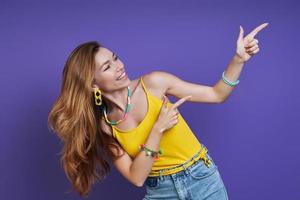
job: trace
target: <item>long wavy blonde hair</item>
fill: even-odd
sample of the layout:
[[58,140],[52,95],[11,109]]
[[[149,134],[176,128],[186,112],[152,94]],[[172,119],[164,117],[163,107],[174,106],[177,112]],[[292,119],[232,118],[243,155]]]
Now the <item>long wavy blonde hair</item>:
[[[119,156],[119,144],[117,140],[107,134],[101,124],[102,112],[103,106],[106,106],[105,100],[102,97],[102,106],[95,105],[94,96],[91,90],[94,78],[95,68],[95,55],[101,46],[97,41],[91,41],[79,45],[72,51],[67,60],[64,67],[62,77],[62,84],[60,93],[57,99],[54,103],[48,117],[48,128],[56,133],[63,143],[60,162],[63,167],[67,177],[70,181],[74,189],[79,193],[81,197],[87,198],[93,184],[98,180],[103,180],[110,171],[109,158],[114,159]],[[112,148],[117,149],[118,155],[114,154]]]

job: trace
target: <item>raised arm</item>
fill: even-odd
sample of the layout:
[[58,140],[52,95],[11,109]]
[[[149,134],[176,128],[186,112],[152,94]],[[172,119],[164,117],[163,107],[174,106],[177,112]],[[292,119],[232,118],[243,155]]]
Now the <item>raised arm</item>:
[[[231,81],[237,81],[239,78],[244,65],[251,57],[259,52],[258,41],[258,40],[254,38],[256,34],[268,25],[268,23],[263,23],[257,27],[246,36],[244,38],[244,31],[241,25],[240,28],[240,32],[236,43],[237,45],[235,54],[231,60],[228,66],[224,72],[225,77]],[[231,86],[230,86],[224,83],[222,79],[220,79],[214,86],[215,90],[219,95],[223,102],[227,99],[235,87]]]
[[222,101],[221,97],[217,92],[214,87],[188,82],[187,82],[172,74],[167,72],[161,71],[154,71],[152,72],[151,73],[151,79],[153,79],[152,83],[156,83],[154,87],[158,87],[162,89],[163,90],[165,94],[174,96],[178,98],[181,98],[190,95],[193,97],[188,100],[192,102],[214,103],[221,103]]
[[[187,82],[181,79],[170,73],[162,71],[155,71],[151,73],[151,77],[154,81],[157,87],[164,88],[165,94],[169,94],[181,98],[188,95],[192,95],[192,97],[189,101],[193,102],[214,103],[221,103],[225,101],[233,90],[235,86],[230,86],[225,83],[221,78],[214,86],[210,86]],[[260,31],[268,25],[268,23],[264,23],[257,27],[244,38],[244,29],[240,26],[240,32],[237,41],[237,45],[236,52],[224,72],[225,77],[229,80],[233,82],[239,79],[241,72],[246,61],[247,61],[254,55],[259,52],[258,40],[253,37]]]

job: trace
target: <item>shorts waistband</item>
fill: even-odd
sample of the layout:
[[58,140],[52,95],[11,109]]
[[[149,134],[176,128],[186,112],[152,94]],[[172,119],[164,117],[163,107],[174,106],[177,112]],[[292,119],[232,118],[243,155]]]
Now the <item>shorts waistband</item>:
[[[176,173],[182,171],[184,168],[184,170],[189,167],[196,163],[199,159],[202,159],[207,167],[210,167],[211,161],[206,155],[206,154],[208,151],[208,150],[205,145],[201,144],[201,147],[199,151],[195,154],[194,154],[192,158],[185,162],[181,164],[170,168],[154,171],[151,172],[149,176],[149,177],[166,176],[171,174],[164,175],[163,173],[167,171],[171,171],[178,168],[182,168],[178,171],[174,173]],[[172,172],[171,173],[172,175]]]

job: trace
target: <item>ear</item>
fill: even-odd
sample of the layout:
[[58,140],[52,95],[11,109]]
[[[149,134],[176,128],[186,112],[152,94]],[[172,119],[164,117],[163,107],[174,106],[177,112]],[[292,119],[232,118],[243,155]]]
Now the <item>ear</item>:
[[95,84],[93,84],[92,87],[91,92],[93,92],[97,89],[99,89],[99,87]]
[[92,87],[95,88],[99,88],[97,84],[93,84]]

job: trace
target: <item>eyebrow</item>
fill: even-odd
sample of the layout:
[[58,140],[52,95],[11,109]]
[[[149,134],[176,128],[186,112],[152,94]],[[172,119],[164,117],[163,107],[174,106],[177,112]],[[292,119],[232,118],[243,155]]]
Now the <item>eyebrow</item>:
[[[100,67],[101,69],[111,60],[108,60],[104,62]],[[112,57],[116,56],[114,55],[116,54],[112,53]]]

